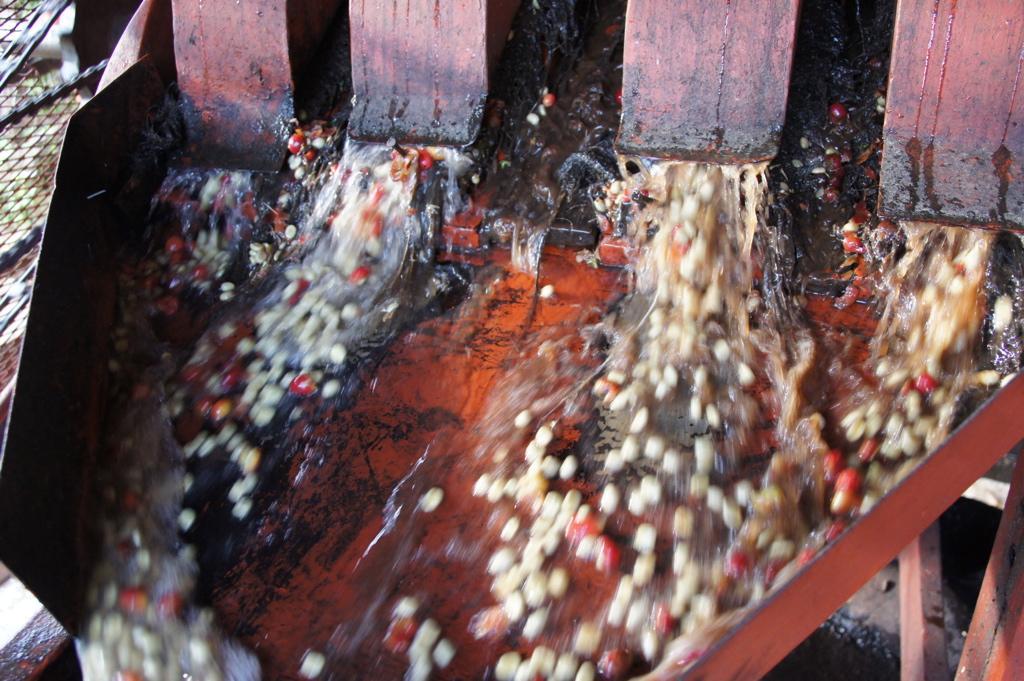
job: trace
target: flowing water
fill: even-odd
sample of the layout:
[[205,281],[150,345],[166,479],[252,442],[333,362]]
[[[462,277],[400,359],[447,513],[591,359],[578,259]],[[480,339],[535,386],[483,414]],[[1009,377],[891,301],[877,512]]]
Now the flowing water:
[[[488,381],[470,384],[471,369],[449,375],[453,403],[463,391],[482,405],[456,430],[441,428],[387,491],[379,526],[359,548],[350,573],[331,575],[348,589],[333,605],[333,636],[291,663],[307,678],[355,664],[362,673],[423,679],[449,668],[478,677],[489,666],[498,679],[619,677],[651,670],[676,674],[734,621],[835,535],[949,434],[962,393],[1004,380],[997,371],[977,372],[978,349],[987,311],[986,273],[993,237],[964,230],[906,224],[906,247],[879,264],[879,324],[867,357],[827,352],[797,302],[767,289],[777,228],[767,222],[767,169],[621,159],[619,177],[605,185],[600,211],[616,215],[634,249],[615,296],[589,285],[575,311],[545,328],[543,296],[512,338],[488,334],[489,313],[525,277],[504,266],[481,267],[467,287],[455,271],[434,263],[438,226],[467,205],[458,180],[470,165],[454,151],[403,150],[347,143],[340,157],[306,178],[292,211],[296,225],[278,224],[281,204],[259,216],[260,179],[237,173],[171,174],[157,200],[150,229],[164,249],[140,255],[124,273],[114,372],[116,416],[108,428],[109,455],[100,480],[99,558],[88,596],[89,619],[79,646],[87,679],[258,678],[257,658],[218,632],[213,612],[194,600],[199,558],[219,547],[194,547],[181,540],[202,524],[220,507],[239,523],[268,510],[259,503],[301,443],[323,461],[339,454],[330,441],[295,435],[311,420],[340,417],[375,380],[374,363],[403,331],[438,313],[457,333],[403,337],[441,355],[466,348],[465,363],[491,367]],[[543,273],[542,236],[514,237],[512,261]],[[1013,317],[998,300],[991,328],[997,345]],[[449,311],[440,303],[454,294],[460,305]],[[460,531],[435,537],[433,527]],[[480,333],[487,344],[469,352]]]
[[[102,553],[88,593],[90,617],[80,644],[86,678],[168,678],[243,679],[260,677],[255,658],[217,632],[210,609],[190,606],[197,573],[195,548],[181,542],[177,533],[190,530],[197,512],[182,500],[209,494],[211,486],[225,487],[233,516],[242,520],[250,513],[253,493],[259,489],[263,441],[301,413],[296,403],[313,394],[322,400],[344,401],[352,367],[452,284],[426,264],[433,254],[426,248],[439,207],[411,211],[417,186],[418,155],[394,155],[389,148],[351,144],[318,182],[305,218],[282,238],[266,242],[250,241],[257,222],[251,175],[188,171],[171,174],[156,198],[151,230],[172,226],[162,252],[126,270],[115,345],[119,358],[110,368],[120,378],[115,393],[118,414],[108,431],[111,454],[99,483],[106,501],[98,532]],[[219,301],[189,356],[177,357],[163,341],[179,341],[202,329],[202,322],[179,314],[185,306],[208,307],[211,298]],[[245,255],[255,271],[236,287],[227,277]],[[199,474],[185,462],[209,457],[218,475]],[[462,164],[451,151],[449,186]]]

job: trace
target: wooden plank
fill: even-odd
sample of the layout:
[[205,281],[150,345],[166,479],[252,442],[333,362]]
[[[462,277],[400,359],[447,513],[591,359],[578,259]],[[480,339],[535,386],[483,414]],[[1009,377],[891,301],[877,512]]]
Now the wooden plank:
[[939,528],[935,522],[917,537],[899,554],[900,618],[900,653],[901,681],[944,681],[951,677],[946,650]]
[[630,0],[626,16],[623,75],[623,117],[616,146],[623,152],[683,159],[729,163],[768,159],[776,154],[784,120],[799,4],[798,0],[767,2],[760,0]]
[[478,133],[489,83],[489,72],[496,64],[520,0],[459,0],[397,3],[390,0],[358,0],[350,4],[351,55],[354,97],[354,107],[349,123],[349,132],[354,138],[381,141],[392,137],[401,142],[463,145],[471,143]]
[[897,11],[886,112],[881,179],[881,210],[890,217],[947,222],[1024,227],[1024,116],[1024,4],[1019,0],[900,0]]
[[257,0],[245,3],[205,3],[198,0],[173,0],[173,30],[176,65],[187,136],[187,158],[198,165],[271,171],[280,168],[286,153],[286,124],[294,115],[294,92],[287,38],[286,0]]
[[983,581],[956,676],[957,681],[1016,681],[1024,677],[1024,562],[1020,555],[1024,547],[1024,456],[1020,456],[1012,478],[1010,492]]
[[[280,169],[286,153],[288,121],[294,116],[294,72],[301,65],[292,61],[307,60],[339,0],[250,0],[246,2],[204,2],[200,0],[172,0],[175,59],[183,113],[187,131],[187,159],[199,165],[269,171]],[[321,19],[319,35],[311,32],[312,22],[300,21],[300,16],[311,12]]]
[[880,500],[872,511],[858,519],[847,531],[744,618],[708,650],[681,678],[709,680],[761,678],[930,524],[972,483],[1024,437],[1024,425],[1018,416],[1024,408],[1024,376],[1010,382],[952,434],[944,444],[922,461],[918,468]]

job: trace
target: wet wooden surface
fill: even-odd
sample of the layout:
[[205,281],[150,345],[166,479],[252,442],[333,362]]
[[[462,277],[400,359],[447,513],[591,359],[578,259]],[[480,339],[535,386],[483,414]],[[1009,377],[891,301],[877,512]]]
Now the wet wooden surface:
[[[383,655],[381,643],[395,597],[406,594],[428,596],[423,615],[439,620],[460,651],[443,678],[476,678],[493,660],[498,641],[472,643],[466,632],[471,616],[491,603],[482,538],[498,531],[510,512],[469,494],[475,480],[489,465],[475,457],[488,396],[514,373],[530,333],[540,330],[560,343],[569,343],[619,292],[620,272],[577,265],[570,251],[547,258],[540,279],[557,284],[554,299],[536,299],[533,277],[504,270],[477,304],[456,308],[456,313],[427,321],[395,340],[377,368],[364,374],[364,382],[350,410],[323,415],[319,424],[297,439],[281,487],[256,496],[261,525],[247,537],[236,564],[215,584],[214,602],[227,627],[255,650],[269,676],[294,679],[305,649],[329,650],[330,678],[344,678],[342,670],[356,670],[365,678],[401,678],[408,663],[404,655]],[[417,499],[432,484],[445,489],[445,502],[426,520],[414,511]],[[618,580],[584,568],[583,588],[608,594]],[[582,486],[585,499],[593,491]]]
[[[1016,378],[955,431],[942,446],[923,459],[916,470],[882,498],[872,511],[856,520],[851,527],[761,605],[746,616],[703,656],[684,678],[705,680],[758,678],[774,667],[779,661],[928,526],[975,480],[1024,437],[1020,428],[1007,428],[1007,424],[1020,422],[1016,417],[1024,400],[1024,379]],[[995,556],[1007,557],[996,549]]]
[[632,0],[627,8],[623,71],[622,122],[616,145],[623,151],[679,159],[729,163],[768,159],[776,154],[784,120],[799,1],[760,2],[755,0],[733,0],[725,2],[705,2],[701,0]]
[[[501,651],[545,644],[557,650],[568,647],[576,625],[592,604],[608,601],[619,575],[599,572],[590,563],[565,557],[571,567],[573,598],[560,601],[540,641],[526,642],[514,634],[476,641],[467,633],[472,616],[494,603],[485,569],[497,533],[513,511],[511,503],[495,505],[469,494],[475,479],[494,465],[478,458],[478,447],[488,434],[489,397],[518,379],[524,361],[544,338],[565,349],[579,342],[579,330],[598,319],[625,290],[625,271],[578,264],[572,251],[550,248],[542,261],[539,284],[530,276],[509,270],[505,254],[492,253],[476,272],[477,293],[443,316],[421,322],[391,343],[378,365],[360,368],[361,386],[350,407],[323,412],[314,407],[291,429],[291,442],[271,483],[257,492],[252,520],[230,532],[207,519],[228,509],[202,508],[196,540],[201,550],[233,544],[225,567],[202,566],[221,623],[258,654],[266,672],[275,678],[296,679],[299,663],[308,648],[328,654],[326,678],[344,678],[344,672],[375,678],[401,678],[408,663],[406,656],[388,653],[382,644],[393,603],[404,594],[425,600],[420,617],[436,618],[459,651],[451,667],[435,676],[446,679],[479,678]],[[810,298],[806,310],[824,353],[841,352],[862,360],[875,323],[871,307],[862,304],[837,311],[830,297]],[[600,463],[582,458],[582,473],[570,483],[591,504]],[[434,484],[445,490],[444,502],[429,518],[415,509],[418,498]],[[572,447],[581,440],[581,432],[568,423],[551,448]],[[540,396],[553,390],[552,380],[534,377],[526,383]],[[555,285],[554,298],[539,299],[537,289],[548,282]],[[631,536],[630,527],[605,529],[615,538]],[[807,618],[808,631],[820,622]]]
[[462,145],[471,143],[477,137],[489,84],[489,71],[494,67],[507,36],[520,0],[496,0],[413,2],[400,3],[381,0],[355,0],[350,5],[351,50],[354,104],[349,123],[349,134],[358,139],[383,141],[393,137],[399,141]]
[[289,120],[294,116],[295,82],[338,5],[338,1],[282,0],[261,0],[243,3],[206,3],[195,0],[173,0],[174,52],[184,120],[187,132],[187,158],[197,165],[265,171],[278,171],[285,158]]
[[43,610],[30,620],[28,624],[5,646],[0,651],[0,677],[7,681],[26,681],[43,678],[60,678],[47,673],[49,669],[73,644],[72,639],[51,614]]
[[977,0],[969,3],[955,0],[899,0],[887,98],[881,178],[881,210],[891,217],[958,223],[987,224],[1024,228],[1024,71],[1024,4],[1016,0]]

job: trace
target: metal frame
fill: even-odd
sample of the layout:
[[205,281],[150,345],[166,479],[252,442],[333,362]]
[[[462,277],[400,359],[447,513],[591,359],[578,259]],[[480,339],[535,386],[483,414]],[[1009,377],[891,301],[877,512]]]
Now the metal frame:
[[26,101],[0,118],[0,131],[32,114],[39,109],[93,82],[93,77],[102,72],[108,63],[106,59],[80,72],[74,79],[66,82],[33,98]]
[[1024,561],[1018,553],[1024,548],[1024,454],[1018,460],[1014,473],[1007,502],[994,544],[956,675],[956,681],[1017,681],[1024,672]]
[[19,72],[61,14],[70,4],[72,0],[47,0],[35,9],[31,18],[17,39],[11,44],[0,58],[0,89],[6,87],[14,75]]
[[165,85],[146,60],[139,62],[83,106],[69,119],[44,232],[12,406],[0,466],[0,558],[68,630],[75,632],[86,572],[80,510],[92,495],[92,465],[98,449],[105,406],[105,368],[114,313],[115,266],[112,252],[120,234],[138,227],[160,178],[133,178],[129,185],[125,171],[152,109],[164,100]]
[[108,60],[99,84],[101,90],[142,58],[148,56],[165,82],[171,82],[175,79],[176,69],[173,44],[172,13],[171,0],[143,0],[122,34]]
[[1024,437],[1024,424],[1018,416],[1024,411],[1024,377],[1017,377],[990,399],[931,454],[924,458],[918,467],[813,560],[751,612],[686,673],[681,676],[686,679],[755,679],[767,673],[834,611],[943,513],[969,486]]

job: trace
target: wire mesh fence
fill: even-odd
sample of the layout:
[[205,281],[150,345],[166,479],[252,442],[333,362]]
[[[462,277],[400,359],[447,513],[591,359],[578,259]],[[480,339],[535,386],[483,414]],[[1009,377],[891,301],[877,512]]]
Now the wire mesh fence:
[[33,12],[40,4],[40,0],[9,0],[0,5],[0,53],[6,52],[11,45],[27,24]]
[[[27,60],[0,90],[0,240],[0,402],[6,400],[15,375],[28,312],[28,306],[39,240],[48,209],[54,174],[65,127],[70,116],[87,97],[95,80],[92,75],[69,85],[61,79],[59,62]],[[15,48],[20,37],[31,26],[35,12],[41,9],[41,0],[0,0],[0,53],[7,54]]]

